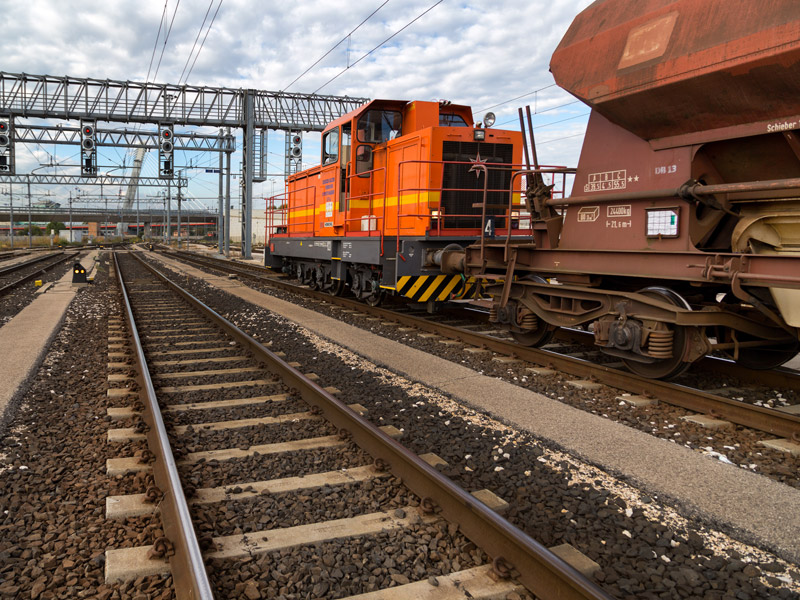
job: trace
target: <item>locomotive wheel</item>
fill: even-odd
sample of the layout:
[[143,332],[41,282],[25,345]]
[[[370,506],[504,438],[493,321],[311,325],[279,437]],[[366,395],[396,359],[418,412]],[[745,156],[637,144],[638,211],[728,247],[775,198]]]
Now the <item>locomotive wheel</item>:
[[328,293],[333,296],[341,296],[346,288],[346,282],[342,279],[337,280],[332,280],[330,289],[329,287]]
[[[673,340],[673,356],[667,359],[662,359],[652,363],[645,363],[623,358],[622,361],[631,372],[644,377],[654,379],[668,379],[676,377],[686,371],[691,364],[682,360],[687,339],[687,333],[684,327],[675,326]],[[655,299],[666,301],[682,308],[690,309],[689,304],[677,293],[667,288],[654,286],[643,289],[639,293]]]
[[379,306],[382,303],[385,296],[385,292],[383,290],[379,290],[364,298],[363,297],[363,301],[370,306],[375,307]]

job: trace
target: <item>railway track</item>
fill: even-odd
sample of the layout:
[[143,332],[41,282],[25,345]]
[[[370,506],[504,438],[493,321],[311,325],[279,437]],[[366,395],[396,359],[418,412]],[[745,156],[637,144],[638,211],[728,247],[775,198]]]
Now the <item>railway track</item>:
[[[106,576],[109,581],[172,571],[177,597],[265,597],[291,591],[305,597],[363,595],[363,599],[441,597],[449,589],[465,590],[473,597],[495,598],[532,593],[539,598],[610,598],[600,588],[491,510],[504,504],[487,489],[468,494],[432,467],[443,461],[434,456],[417,457],[394,440],[401,433],[390,426],[375,427],[359,414],[364,408],[342,404],[333,390],[320,387],[314,374],[302,374],[298,364],[289,364],[142,262],[113,255],[125,311],[124,319],[110,325],[110,396],[125,405],[138,390],[142,406],[119,406],[108,413],[134,426],[109,430],[109,440],[131,450],[146,440],[149,452],[140,452],[139,460],[123,457],[108,461],[109,474],[152,471],[155,486],[142,495],[107,498],[107,516],[118,518],[160,512],[165,536],[147,545],[107,551]],[[339,572],[339,589],[328,592],[330,583],[315,576],[297,578],[302,565],[320,563]],[[356,564],[384,565],[360,574]]]
[[[314,291],[266,273],[264,269],[254,265],[201,256],[188,252],[180,252],[176,254],[181,260],[229,273],[365,314],[385,322],[392,322],[460,342],[470,347],[491,351],[505,356],[512,360],[520,360],[537,365],[549,372],[555,371],[579,378],[590,388],[598,384],[603,384],[630,394],[621,397],[623,402],[645,404],[658,401],[701,414],[709,418],[702,423],[732,423],[777,436],[779,445],[797,443],[800,439],[800,415],[727,397],[723,394],[742,392],[740,388],[705,390],[674,382],[647,379],[631,373],[610,363],[600,363],[543,348],[532,348],[520,345],[495,333],[480,332],[460,326],[450,325],[440,319],[426,318],[419,314],[408,314]],[[782,368],[767,372],[743,369],[723,360],[707,358],[697,367],[708,372],[715,372],[724,377],[734,376],[742,382],[752,382],[795,391],[800,390],[800,374]],[[579,332],[565,331],[561,339],[564,344],[586,344],[586,336]]]
[[0,297],[12,291],[20,285],[24,284],[45,273],[52,268],[78,256],[78,253],[57,252],[35,257],[19,263],[0,268]]

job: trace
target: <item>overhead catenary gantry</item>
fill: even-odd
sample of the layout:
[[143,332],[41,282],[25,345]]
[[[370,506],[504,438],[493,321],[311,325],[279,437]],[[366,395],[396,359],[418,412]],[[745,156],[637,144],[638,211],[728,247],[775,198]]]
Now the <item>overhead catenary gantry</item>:
[[[110,122],[155,124],[159,127],[190,126],[239,129],[243,130],[242,257],[250,258],[252,239],[252,183],[267,179],[267,130],[272,129],[294,134],[305,131],[322,131],[327,123],[355,109],[369,99],[361,98],[202,86],[150,83],[0,72],[0,119],[10,124],[9,145],[10,169],[0,173],[0,181],[16,182],[8,176],[14,174],[13,148],[14,142],[81,143],[81,129],[21,125],[15,126],[14,118],[64,119],[84,123]],[[96,128],[93,132],[94,142],[99,146],[160,148],[159,132],[118,131]],[[202,151],[233,152],[231,135],[206,136],[198,134],[175,135],[174,149]],[[222,223],[223,200],[220,194],[220,223]],[[228,191],[227,206],[231,203]],[[226,177],[232,175],[228,167]]]

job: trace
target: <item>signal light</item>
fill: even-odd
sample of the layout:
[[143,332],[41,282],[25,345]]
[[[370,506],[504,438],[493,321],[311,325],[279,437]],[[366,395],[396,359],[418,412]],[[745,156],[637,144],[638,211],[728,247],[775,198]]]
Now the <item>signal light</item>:
[[293,158],[297,158],[301,157],[302,153],[302,148],[298,146],[293,146],[290,150],[290,154]]
[[94,121],[85,121],[81,123],[81,150],[82,154],[81,169],[81,175],[87,177],[93,177],[97,175],[97,155],[96,132],[96,125]]
[[164,178],[172,178],[174,174],[174,162],[173,158],[174,148],[174,133],[171,124],[161,124],[159,127],[159,177]]
[[4,149],[0,151],[3,152],[5,148],[9,146],[11,142],[10,137],[10,127],[8,121],[0,121],[0,148]]
[[298,134],[294,134],[291,138],[291,144],[297,146],[301,145],[302,141],[302,137]]

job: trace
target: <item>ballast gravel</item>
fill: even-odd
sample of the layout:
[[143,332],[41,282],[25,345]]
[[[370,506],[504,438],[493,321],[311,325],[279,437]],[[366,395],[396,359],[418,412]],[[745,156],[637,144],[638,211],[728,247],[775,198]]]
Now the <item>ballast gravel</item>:
[[106,459],[118,456],[116,448],[106,443],[106,432],[117,425],[105,417],[109,403],[106,396],[108,316],[118,310],[116,296],[103,268],[94,286],[80,290],[67,310],[65,320],[40,367],[0,436],[0,597],[43,600],[66,598],[168,600],[174,597],[170,577],[150,577],[109,585],[104,582],[105,551],[109,548],[149,543],[162,534],[158,519],[146,516],[120,522],[105,519],[105,498],[111,494],[143,493],[152,482],[147,476],[111,478],[105,472]]

